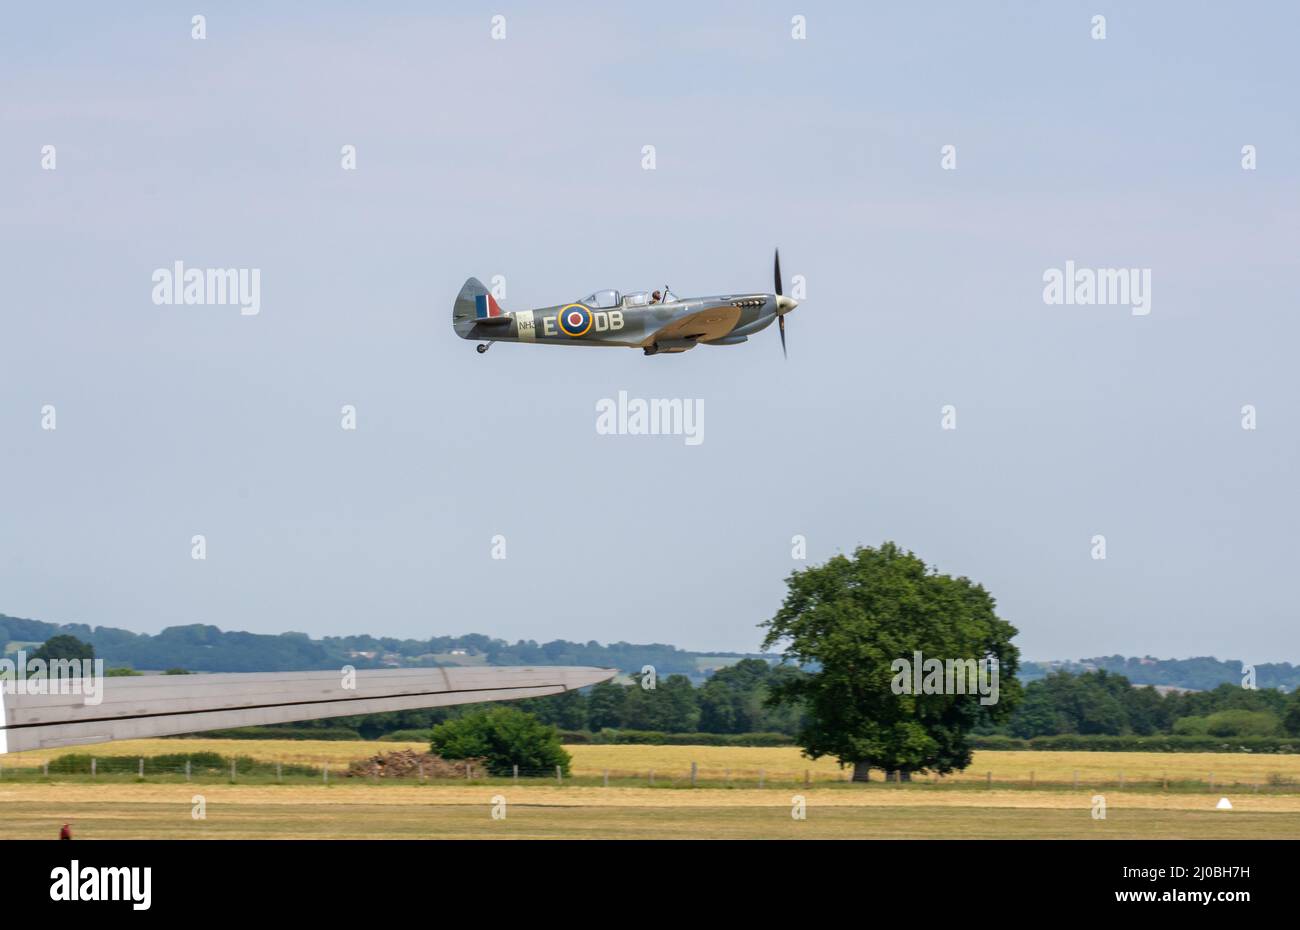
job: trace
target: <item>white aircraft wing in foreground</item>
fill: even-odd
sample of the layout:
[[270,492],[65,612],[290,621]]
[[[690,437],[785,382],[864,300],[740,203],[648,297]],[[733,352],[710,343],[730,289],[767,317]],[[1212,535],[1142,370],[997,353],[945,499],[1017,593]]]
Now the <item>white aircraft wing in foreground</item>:
[[617,671],[587,667],[539,666],[371,670],[280,673],[165,675],[100,678],[97,704],[83,694],[30,694],[20,681],[14,691],[0,686],[0,753],[180,734],[208,730],[551,695],[609,680]]

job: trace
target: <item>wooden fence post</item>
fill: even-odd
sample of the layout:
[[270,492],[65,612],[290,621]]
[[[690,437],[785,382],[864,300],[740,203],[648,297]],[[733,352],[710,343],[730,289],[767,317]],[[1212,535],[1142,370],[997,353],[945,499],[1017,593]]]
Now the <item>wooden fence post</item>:
[[992,784],[992,774],[990,770],[986,774],[986,787],[991,790]]
[[513,764],[512,769],[512,777],[514,782],[517,782],[519,778],[519,768],[518,764]]
[[758,779],[758,786],[760,789],[765,787],[765,770],[760,768]]
[[603,786],[607,788],[609,787],[609,770],[606,768],[603,772]]
[[557,782],[557,784],[562,784],[562,770],[561,766],[557,764],[555,767],[555,771]]
[[187,783],[191,780],[191,760],[187,758],[185,765],[185,777]]
[[697,762],[692,761],[691,766],[691,787],[693,788],[697,787],[697,781],[698,769]]
[[282,783],[282,762],[279,760],[277,760],[276,765],[276,779],[277,783]]
[[144,761],[143,757],[140,757],[138,763],[138,777],[143,778],[144,776]]

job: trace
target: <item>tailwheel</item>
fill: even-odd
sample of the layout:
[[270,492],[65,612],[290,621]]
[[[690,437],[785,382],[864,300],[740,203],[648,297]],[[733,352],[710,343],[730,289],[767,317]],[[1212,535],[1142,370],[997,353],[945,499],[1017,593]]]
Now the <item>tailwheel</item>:
[[488,343],[484,343],[476,345],[476,350],[479,354],[483,354],[487,351],[491,344],[490,342]]

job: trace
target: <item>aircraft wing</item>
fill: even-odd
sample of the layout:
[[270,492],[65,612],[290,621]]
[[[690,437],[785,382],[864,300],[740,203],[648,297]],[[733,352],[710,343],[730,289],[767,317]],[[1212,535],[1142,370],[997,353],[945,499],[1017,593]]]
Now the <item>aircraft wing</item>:
[[733,329],[741,314],[740,308],[728,304],[701,309],[675,319],[662,327],[646,340],[645,344],[650,345],[662,340],[679,339],[694,337],[698,341],[706,341],[723,337]]
[[[617,670],[564,666],[357,670],[349,677],[341,671],[133,676],[91,679],[99,694],[28,694],[37,680],[0,682],[0,753],[172,735],[209,730],[558,694],[612,678]],[[79,692],[86,681],[73,678]]]

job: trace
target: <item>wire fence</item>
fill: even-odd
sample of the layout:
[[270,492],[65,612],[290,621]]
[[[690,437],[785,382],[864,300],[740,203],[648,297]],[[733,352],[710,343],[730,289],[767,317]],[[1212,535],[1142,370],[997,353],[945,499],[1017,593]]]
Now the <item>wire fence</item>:
[[[0,765],[0,783],[121,783],[338,784],[378,783],[411,785],[512,784],[600,787],[731,789],[862,787],[862,782],[852,782],[852,770],[735,768],[707,767],[692,762],[688,768],[599,769],[555,767],[486,766],[479,760],[460,762],[444,760],[416,762],[402,771],[377,769],[370,760],[353,763],[309,763],[207,753],[195,753],[145,757],[69,754],[17,765]],[[1122,770],[1111,773],[1020,770],[1009,772],[967,770],[946,776],[930,773],[912,773],[909,778],[871,769],[867,786],[894,788],[955,788],[965,790],[1056,790],[1065,789],[1194,792],[1231,790],[1276,794],[1300,794],[1300,779],[1286,773],[1261,771],[1257,774],[1217,776],[1211,771],[1191,776],[1185,767],[1156,775],[1146,771],[1126,775]]]

